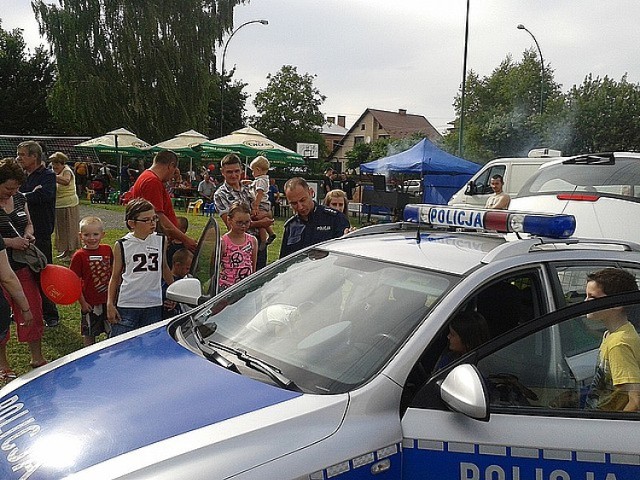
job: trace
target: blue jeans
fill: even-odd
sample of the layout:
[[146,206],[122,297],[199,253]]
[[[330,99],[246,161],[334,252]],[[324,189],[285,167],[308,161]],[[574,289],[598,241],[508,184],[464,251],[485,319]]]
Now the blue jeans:
[[136,329],[142,327],[147,326],[162,320],[162,306],[155,306],[157,307],[133,308],[118,307],[117,309],[120,316],[120,320],[117,324],[113,324],[111,329],[110,338]]

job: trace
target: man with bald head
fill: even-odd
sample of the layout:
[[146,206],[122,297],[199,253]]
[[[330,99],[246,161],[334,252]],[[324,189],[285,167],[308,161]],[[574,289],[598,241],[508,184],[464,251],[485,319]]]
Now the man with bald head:
[[284,232],[280,253],[280,258],[311,245],[342,236],[350,227],[348,219],[343,213],[320,204],[314,201],[312,191],[306,181],[298,176],[288,180],[284,186],[284,192],[289,205],[295,214],[285,223]]

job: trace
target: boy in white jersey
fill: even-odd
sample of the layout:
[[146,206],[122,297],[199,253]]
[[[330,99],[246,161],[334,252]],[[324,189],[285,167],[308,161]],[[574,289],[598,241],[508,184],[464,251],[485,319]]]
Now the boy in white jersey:
[[154,323],[162,319],[162,292],[161,283],[163,279],[170,285],[174,280],[166,261],[166,238],[154,231],[158,220],[153,205],[147,200],[135,198],[126,205],[125,218],[129,233],[117,241],[113,250],[113,271],[109,284],[107,306],[107,320],[112,324],[111,337]]

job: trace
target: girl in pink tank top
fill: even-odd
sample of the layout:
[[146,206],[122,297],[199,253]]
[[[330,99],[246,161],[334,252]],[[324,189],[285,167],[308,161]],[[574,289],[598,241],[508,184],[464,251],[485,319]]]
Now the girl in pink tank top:
[[251,223],[250,215],[250,211],[247,205],[235,201],[231,206],[228,212],[228,221],[230,230],[226,234],[222,236],[221,249],[221,266],[219,280],[219,286],[221,291],[233,285],[256,271],[257,253],[258,246],[256,237],[246,233]]

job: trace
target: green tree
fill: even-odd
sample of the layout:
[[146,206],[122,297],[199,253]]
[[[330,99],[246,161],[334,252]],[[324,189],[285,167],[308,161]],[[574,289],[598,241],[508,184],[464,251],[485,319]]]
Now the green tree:
[[345,153],[345,156],[347,160],[347,164],[346,165],[347,169],[357,169],[361,164],[369,162],[373,159],[372,150],[372,143],[358,143],[350,150]]
[[[243,91],[247,84],[237,80],[232,80],[235,69],[229,72],[224,75],[224,115],[222,132],[225,135],[233,131],[244,127],[247,119],[244,114],[246,110],[246,101],[248,97],[247,93]],[[217,138],[220,134],[221,130],[220,125],[220,81],[223,76],[217,76],[209,104],[208,136],[211,138]]]
[[46,35],[57,61],[58,79],[51,94],[50,105],[54,115],[76,132],[96,135],[117,127],[128,127],[147,141],[157,142],[189,128],[204,131],[209,121],[210,100],[213,94],[215,71],[215,46],[233,26],[233,8],[245,0],[159,0],[152,2],[120,0],[60,0],[60,6],[34,0],[32,5],[42,33]]
[[0,23],[0,134],[18,134],[22,135],[54,133],[57,127],[46,105],[47,94],[54,82],[54,67],[46,51],[41,47],[36,48],[33,55],[28,54],[21,30],[17,29],[10,31],[3,30]]
[[[529,149],[540,145],[543,140],[544,125],[553,121],[562,111],[562,96],[559,85],[553,80],[553,71],[547,66],[544,72],[544,87],[543,91],[544,113],[540,113],[541,77],[540,62],[536,52],[531,49],[524,52],[522,61],[517,63],[509,56],[487,77],[481,78],[472,70],[467,77],[465,95],[464,157],[472,160],[483,161],[500,156],[519,156],[527,153]],[[445,136],[445,144],[450,152],[456,152],[459,132],[457,129]],[[459,126],[461,97],[459,93],[453,102],[458,116],[455,122]]]
[[563,134],[565,153],[572,154],[611,151],[638,151],[640,147],[640,85],[629,83],[625,74],[619,82],[606,76],[601,78],[588,75],[580,86],[573,86],[566,96],[566,110],[561,122],[557,124],[553,130]]
[[303,75],[298,74],[295,66],[285,65],[276,74],[267,76],[268,83],[265,89],[261,90],[256,94],[254,102],[258,116],[251,119],[252,125],[273,140],[282,145],[295,151],[297,142],[312,143],[318,143],[320,149],[324,149],[324,142],[320,133],[320,129],[325,119],[319,108],[326,98],[313,84],[315,76],[307,73]]

